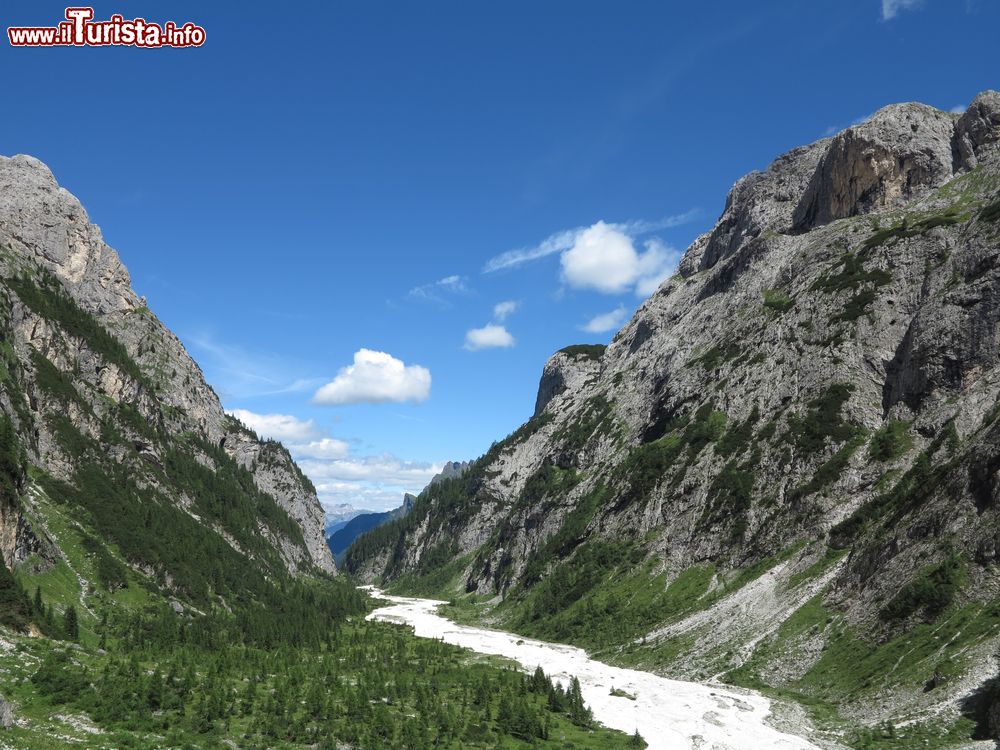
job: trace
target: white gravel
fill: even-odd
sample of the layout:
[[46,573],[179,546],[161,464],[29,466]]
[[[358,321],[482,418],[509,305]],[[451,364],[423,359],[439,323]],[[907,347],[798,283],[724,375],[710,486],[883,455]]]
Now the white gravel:
[[[573,675],[579,679],[585,700],[602,725],[632,734],[637,728],[652,750],[818,750],[818,746],[804,739],[779,731],[765,722],[771,710],[769,700],[761,695],[691,682],[667,679],[645,672],[614,667],[591,659],[579,648],[527,639],[505,632],[459,625],[437,614],[441,601],[390,596],[376,589],[369,589],[372,595],[393,603],[371,613],[367,619],[410,625],[417,636],[438,639],[484,654],[502,656],[515,660],[529,671],[540,665],[551,677],[567,684]],[[635,696],[635,700],[609,695],[613,687]]]

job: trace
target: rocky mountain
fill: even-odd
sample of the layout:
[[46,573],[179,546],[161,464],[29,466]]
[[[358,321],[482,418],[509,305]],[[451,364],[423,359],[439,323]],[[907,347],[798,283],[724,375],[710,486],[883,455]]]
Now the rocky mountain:
[[[0,158],[0,421],[7,453],[0,506],[0,547],[5,565],[39,574],[67,565],[69,546],[82,545],[99,564],[105,589],[113,590],[136,577],[165,587],[185,600],[202,602],[225,596],[251,568],[263,576],[337,572],[324,538],[324,517],[313,487],[280,444],[263,440],[225,413],[217,397],[177,337],[165,327],[132,288],[128,272],[76,199],[59,186],[46,165],[31,157]],[[97,595],[99,582],[87,580],[81,605],[87,606],[86,592]]]
[[620,662],[756,687],[804,704],[834,745],[845,732],[906,718],[913,737],[968,736],[979,689],[998,672],[995,654],[1000,643],[1000,401],[1000,94],[988,90],[960,116],[915,103],[887,106],[864,123],[789,153],[736,182],[714,227],[688,247],[676,273],[650,297],[607,347],[580,346],[563,349],[544,366],[533,417],[460,476],[428,488],[407,517],[362,536],[347,553],[346,568],[362,579],[453,598],[455,616],[502,624],[526,634],[578,643]]
[[453,479],[461,476],[470,466],[472,462],[466,461],[460,462],[450,461],[445,463],[441,471],[437,474],[433,476],[428,485],[434,485],[447,479]]

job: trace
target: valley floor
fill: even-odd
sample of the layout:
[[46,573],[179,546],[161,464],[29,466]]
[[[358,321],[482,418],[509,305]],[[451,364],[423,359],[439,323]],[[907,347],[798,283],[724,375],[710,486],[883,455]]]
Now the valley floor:
[[476,652],[513,659],[529,670],[539,665],[553,678],[567,684],[574,675],[579,679],[585,701],[593,710],[595,719],[608,727],[630,733],[637,730],[649,744],[650,750],[677,750],[684,748],[711,750],[818,750],[816,745],[805,739],[779,731],[767,722],[772,708],[768,699],[753,692],[664,678],[650,673],[611,666],[591,659],[581,648],[523,638],[506,632],[457,624],[436,613],[441,601],[387,595],[373,588],[371,594],[391,603],[370,613],[367,618],[412,626],[417,636],[442,639],[447,643],[469,648]]

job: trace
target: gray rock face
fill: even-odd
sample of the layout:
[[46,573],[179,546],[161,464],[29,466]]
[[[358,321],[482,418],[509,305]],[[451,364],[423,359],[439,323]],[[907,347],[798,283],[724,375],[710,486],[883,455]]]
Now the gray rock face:
[[821,141],[810,146],[794,150],[779,157],[764,173],[754,172],[740,179],[729,193],[724,212],[713,229],[704,240],[699,240],[687,251],[679,269],[687,276],[698,270],[707,270],[766,232],[788,232],[793,226],[793,213],[805,190],[828,141]]
[[978,164],[981,152],[995,151],[1000,140],[1000,93],[992,90],[979,94],[969,108],[961,117],[956,126],[956,147],[961,160],[961,166],[967,169],[975,168]]
[[577,390],[600,371],[600,360],[591,354],[577,353],[571,349],[558,352],[551,357],[545,365],[538,389],[534,413],[536,417],[543,413],[552,401],[557,397]]
[[[460,477],[472,463],[467,461],[461,462],[450,461],[445,463],[441,471],[430,480],[429,484],[433,485],[447,479]],[[404,496],[404,507],[408,498],[413,498],[408,494]]]
[[14,714],[13,707],[0,695],[0,728],[6,730],[11,729],[14,725]]
[[[111,408],[124,404],[154,428],[172,435],[192,433],[223,449],[251,472],[257,486],[272,497],[302,528],[305,550],[285,539],[272,539],[289,569],[295,571],[314,566],[331,573],[336,569],[324,539],[323,514],[312,485],[303,477],[284,449],[271,450],[225,415],[218,398],[177,337],[164,326],[133,291],[127,270],[73,195],[59,186],[47,166],[30,156],[0,157],[0,275],[7,279],[41,270],[50,274],[81,309],[89,313],[124,347],[125,355],[139,367],[133,371],[89,342],[35,312],[1,283],[0,290],[10,300],[5,325],[30,404],[21,407],[0,393],[0,403],[25,433],[31,459],[59,479],[71,479],[75,466],[74,457],[65,453],[54,438],[49,421],[30,416],[43,407],[57,408],[39,385],[34,357],[39,353],[61,372],[70,373],[73,389],[81,397],[68,405],[68,416],[81,433],[96,439],[100,434],[102,417]],[[20,515],[1,520],[0,535],[5,555],[20,560],[34,551]],[[135,450],[148,465],[162,465],[157,448],[135,434]],[[268,461],[257,460],[266,452]]]
[[[830,545],[849,552],[799,599],[765,578],[754,585],[775,604],[751,618],[752,601],[738,598],[692,622],[712,625],[707,630],[669,631],[707,640],[682,667],[691,675],[714,675],[745,658],[805,601],[816,595],[858,633],[880,644],[931,614],[921,609],[888,616],[888,603],[926,571],[958,556],[966,566],[961,601],[993,601],[1000,544],[1000,426],[1000,149],[997,145],[998,93],[986,92],[960,117],[915,104],[888,106],[864,124],[781,156],[768,169],[739,180],[714,228],[691,244],[675,274],[646,301],[596,362],[582,364],[558,354],[545,365],[534,418],[479,460],[448,493],[420,497],[400,538],[349,563],[357,576],[387,580],[421,570],[425,560],[465,561],[458,589],[517,601],[531,583],[557,570],[575,570],[577,551],[598,540],[627,543],[642,550],[644,570],[665,574],[668,581],[701,565],[728,572],[784,557],[772,579],[783,583],[822,559]],[[800,674],[808,667],[776,656],[768,668],[778,675]],[[819,630],[803,646],[815,663],[828,635]],[[928,706],[953,688],[904,698]],[[992,635],[976,647],[993,654],[1000,642]],[[726,644],[727,633],[740,631],[741,642]],[[736,654],[723,666],[720,653]]]
[[822,158],[794,215],[794,229],[805,230],[842,218],[850,217],[895,205],[918,194],[924,189],[940,185],[953,175],[952,142],[956,135],[954,121],[949,114],[924,105],[907,104],[885,107],[865,123],[842,132],[833,139]]

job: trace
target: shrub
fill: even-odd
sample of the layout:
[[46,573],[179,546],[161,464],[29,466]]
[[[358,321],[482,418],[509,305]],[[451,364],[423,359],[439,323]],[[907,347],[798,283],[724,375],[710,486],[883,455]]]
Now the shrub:
[[889,273],[880,269],[869,271],[864,268],[863,260],[859,254],[845,253],[841,259],[841,270],[835,274],[825,274],[813,284],[812,290],[832,293],[849,289],[854,291],[863,284],[873,284],[876,288],[890,283],[892,278]]
[[799,416],[794,416],[789,419],[789,427],[782,440],[793,445],[801,456],[808,456],[822,451],[829,440],[840,442],[849,440],[857,434],[858,429],[843,420],[840,414],[843,405],[850,397],[854,386],[840,383],[831,385],[826,392],[808,402],[806,414]]
[[1000,221],[1000,200],[997,200],[983,208],[978,217],[983,221],[996,222]]
[[596,360],[600,360],[606,350],[606,345],[600,344],[579,344],[562,348],[559,352],[578,359]]
[[909,422],[898,420],[892,420],[883,425],[873,436],[869,449],[869,455],[874,460],[883,462],[893,460],[907,452],[912,445],[912,438],[908,432]]
[[784,292],[780,290],[769,290],[763,291],[763,303],[765,308],[769,309],[781,314],[791,309],[794,305],[794,301]]

